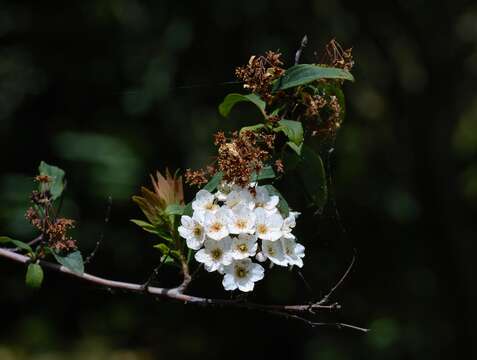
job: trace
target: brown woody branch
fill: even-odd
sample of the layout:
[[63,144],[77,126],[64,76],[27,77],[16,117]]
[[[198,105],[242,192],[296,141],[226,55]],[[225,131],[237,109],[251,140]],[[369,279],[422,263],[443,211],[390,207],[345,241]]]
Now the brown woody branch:
[[[315,314],[316,310],[327,311],[331,311],[340,309],[339,303],[326,304],[322,301],[309,304],[289,305],[275,305],[254,303],[242,300],[228,299],[216,299],[200,297],[184,294],[185,289],[191,280],[187,267],[183,269],[184,276],[184,280],[178,287],[172,288],[164,288],[148,286],[132,283],[111,280],[85,273],[80,274],[74,272],[63,266],[40,259],[40,265],[45,268],[72,276],[91,283],[111,289],[119,289],[132,292],[141,293],[145,293],[160,297],[182,302],[185,304],[192,304],[204,306],[221,307],[231,307],[262,311],[292,319],[300,320],[311,326],[330,326],[338,328],[348,328],[364,332],[369,330],[352,325],[340,323],[322,323],[314,322],[302,316],[296,314]],[[14,252],[8,249],[0,248],[0,256],[20,263],[27,264],[32,260],[28,257]]]

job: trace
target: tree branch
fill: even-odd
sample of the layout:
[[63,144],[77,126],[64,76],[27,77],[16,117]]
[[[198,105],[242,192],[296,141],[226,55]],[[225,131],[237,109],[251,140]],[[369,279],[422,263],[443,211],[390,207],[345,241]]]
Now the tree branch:
[[[307,325],[316,326],[321,325],[326,326],[345,327],[364,332],[368,330],[353,325],[330,323],[315,323],[306,318],[294,315],[298,313],[305,314],[314,314],[314,310],[322,310],[331,311],[341,309],[338,303],[327,305],[318,303],[294,305],[274,305],[254,303],[241,300],[227,299],[216,299],[200,297],[184,294],[183,289],[187,286],[190,281],[190,276],[186,268],[188,277],[184,277],[184,281],[179,286],[174,288],[146,287],[142,284],[131,283],[111,280],[86,273],[79,274],[74,272],[63,266],[40,259],[40,265],[45,268],[72,276],[93,284],[105,287],[109,289],[119,289],[132,292],[141,293],[145,293],[189,304],[216,307],[229,307],[242,308],[252,310],[266,311],[272,314],[284,316],[286,314],[295,319],[304,321]],[[19,263],[28,264],[31,260],[29,257],[16,253],[8,249],[0,248],[0,256]]]

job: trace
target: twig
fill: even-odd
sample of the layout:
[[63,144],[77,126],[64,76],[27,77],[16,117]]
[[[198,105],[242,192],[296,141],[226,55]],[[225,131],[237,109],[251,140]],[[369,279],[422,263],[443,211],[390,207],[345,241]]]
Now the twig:
[[161,260],[160,264],[155,268],[146,281],[142,286],[144,291],[148,291],[147,290],[154,279],[157,278],[158,275],[160,270],[168,258],[169,257],[170,249],[167,254],[165,254]]
[[[32,246],[43,240],[43,236],[42,234],[38,236],[38,237],[27,243],[30,246]],[[8,249],[13,252],[17,252],[23,250],[23,249],[18,247],[16,248]]]
[[323,304],[327,303],[334,292],[344,281],[346,279],[354,265],[356,260],[356,254],[354,253],[350,264],[345,272],[339,280],[331,289],[318,303],[319,304]]
[[[100,246],[104,239],[104,231],[105,230],[101,231],[99,240],[96,242],[95,247],[88,257],[85,259],[84,263],[85,265],[89,263],[95,256]],[[106,227],[109,222],[111,212],[112,202],[112,198],[110,195],[108,198],[108,203],[104,220],[104,226]]]
[[369,332],[370,329],[344,323],[336,322],[316,322],[299,315],[282,312],[271,312],[272,314],[284,317],[285,318],[298,320],[304,322],[312,327],[324,326],[331,327],[339,328],[337,329],[347,328],[363,332]]
[[295,65],[299,64],[300,58],[302,54],[303,50],[304,50],[308,43],[308,40],[307,35],[304,35],[304,36],[301,41],[301,43],[299,48],[296,52],[295,57]]
[[[184,294],[183,291],[184,283],[188,284],[185,278],[182,284],[175,288],[147,287],[145,290],[142,284],[129,283],[111,280],[103,278],[86,273],[76,273],[63,266],[46,261],[40,259],[40,266],[72,276],[97,285],[103,286],[110,290],[117,289],[139,293],[145,293],[182,302],[186,304],[192,304],[204,306],[219,307],[231,307],[270,312],[271,314],[279,312],[286,313],[293,317],[297,318],[295,313],[301,313],[305,314],[315,310],[332,311],[340,308],[338,304],[325,305],[320,303],[297,305],[272,305],[255,303],[230,299],[213,299]],[[24,264],[28,263],[31,259],[28,257],[11,251],[6,249],[0,248],[0,256]],[[361,331],[365,331],[366,329],[351,325],[336,323],[323,323],[329,326],[337,326],[346,327]],[[314,323],[307,319],[303,318],[308,325],[315,326],[320,323]]]
[[313,290],[311,286],[305,278],[302,272],[297,268],[297,270],[296,270],[298,275],[304,284],[308,292],[312,295],[313,295]]

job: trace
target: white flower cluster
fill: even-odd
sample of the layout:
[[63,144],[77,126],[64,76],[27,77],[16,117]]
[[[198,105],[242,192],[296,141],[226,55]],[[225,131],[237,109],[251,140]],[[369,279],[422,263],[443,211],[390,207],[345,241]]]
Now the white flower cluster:
[[191,249],[196,250],[195,258],[198,262],[203,263],[206,270],[210,272],[217,271],[224,275],[222,284],[226,290],[233,290],[238,289],[245,292],[253,291],[255,282],[264,278],[264,267],[252,261],[252,257],[261,263],[269,259],[271,263],[281,266],[303,266],[304,246],[296,242],[295,236],[291,233],[299,212],[290,212],[288,217],[284,218],[277,209],[279,197],[275,195],[270,195],[266,187],[254,185],[249,188],[244,188],[223,184],[215,195],[205,190],[200,190],[192,204],[193,212],[192,217],[184,215],[181,219],[181,225],[178,229],[181,236],[186,239],[187,246]]

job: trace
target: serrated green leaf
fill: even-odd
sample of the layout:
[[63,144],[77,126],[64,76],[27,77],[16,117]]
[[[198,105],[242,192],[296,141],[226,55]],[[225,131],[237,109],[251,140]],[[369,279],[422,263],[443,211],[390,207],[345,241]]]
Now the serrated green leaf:
[[177,204],[169,204],[165,210],[165,213],[168,215],[183,215],[186,208],[186,206]]
[[21,249],[26,251],[29,253],[33,253],[33,248],[32,250],[31,246],[24,242],[18,240],[12,239],[8,237],[3,236],[1,237],[0,238],[0,245],[1,243],[5,244],[10,243]]
[[53,250],[53,254],[58,263],[64,266],[73,272],[80,274],[80,275],[84,273],[84,265],[83,258],[80,251],[75,251],[65,255],[62,255],[54,251]]
[[266,166],[262,168],[258,174],[257,174],[254,172],[251,177],[251,181],[253,182],[262,180],[267,179],[273,179],[277,176],[276,175],[272,167],[270,166]]
[[217,172],[211,179],[203,188],[205,190],[212,192],[216,189],[222,179],[223,175],[223,173],[221,172]]
[[242,127],[240,130],[240,134],[241,134],[246,131],[248,131],[255,132],[265,127],[265,125],[260,123],[260,124],[251,125],[251,126]]
[[289,120],[281,120],[278,122],[279,126],[273,129],[276,132],[282,131],[287,137],[290,141],[299,146],[303,143],[304,135],[303,127],[301,122],[297,121]]
[[44,276],[43,271],[40,265],[36,263],[30,263],[28,266],[25,279],[26,285],[30,287],[35,289],[40,288],[43,281]]
[[279,202],[277,206],[278,209],[282,216],[286,218],[289,214],[289,206],[287,202],[281,193],[272,185],[268,184],[269,185],[265,185],[265,186],[268,191],[270,195],[275,195],[279,197]]
[[301,161],[298,168],[303,181],[305,189],[311,200],[313,205],[317,207],[320,212],[321,212],[326,204],[328,195],[327,188],[326,175],[322,160],[320,156],[308,146],[304,145],[302,148],[302,152]]
[[321,79],[338,79],[354,81],[354,78],[349,71],[342,69],[311,64],[298,64],[287,69],[283,75],[274,82],[273,91],[283,90],[302,85]]
[[260,109],[261,113],[265,115],[265,108],[266,104],[258,95],[254,94],[247,94],[245,95],[236,93],[232,93],[227,95],[219,106],[219,112],[222,116],[227,117],[232,109],[237,103],[242,102],[249,102],[254,104]]
[[54,200],[61,196],[64,189],[64,182],[65,172],[58,167],[50,165],[42,161],[39,166],[39,171],[40,175],[45,175],[49,176],[52,180],[49,185],[49,189],[53,199]]

